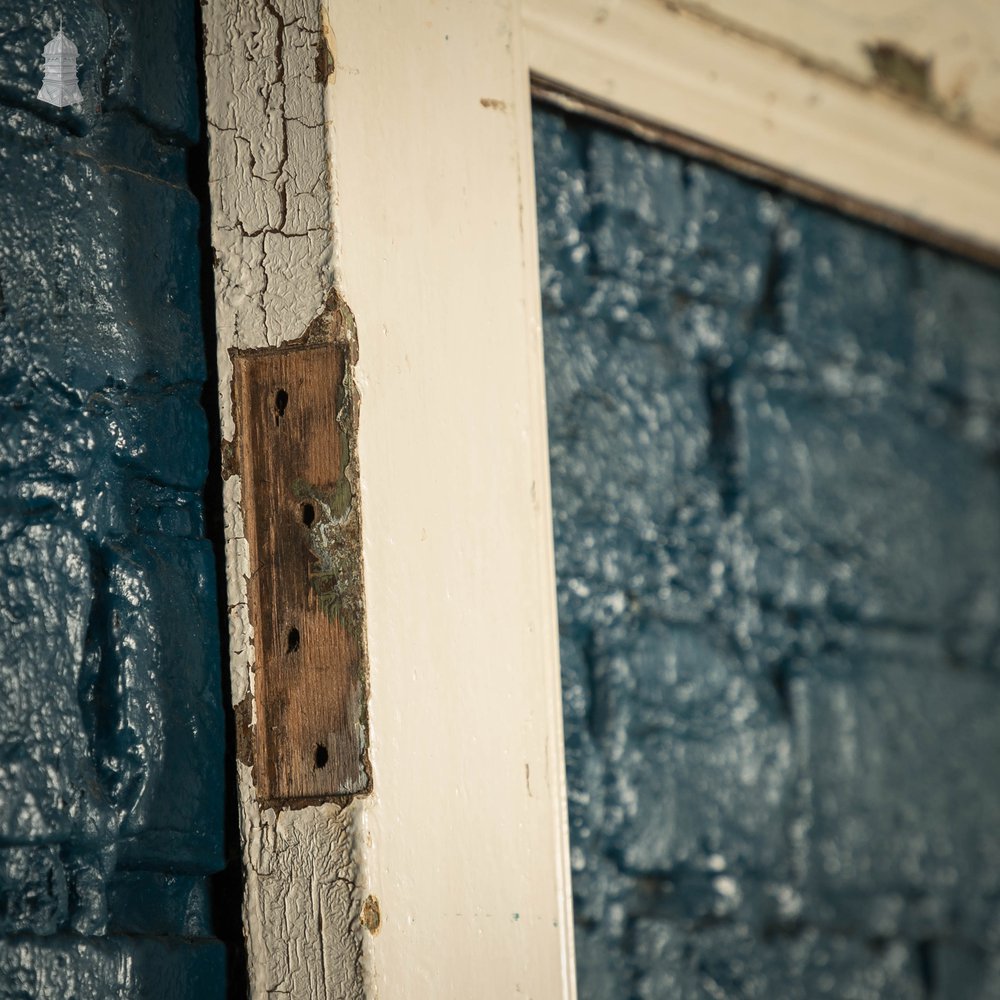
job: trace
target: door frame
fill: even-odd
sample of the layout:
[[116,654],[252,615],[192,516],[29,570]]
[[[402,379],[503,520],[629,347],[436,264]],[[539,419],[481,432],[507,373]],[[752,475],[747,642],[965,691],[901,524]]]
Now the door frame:
[[[576,996],[531,132],[531,92],[992,264],[1000,258],[1000,150],[908,103],[859,86],[768,44],[655,0],[451,0],[215,0],[204,8],[212,212],[222,422],[231,656],[245,871],[244,911],[252,996],[432,999]],[[254,564],[244,528],[243,497],[255,486],[235,459],[241,424],[252,418],[232,402],[233,352],[302,344],[312,337],[343,345],[361,418],[351,429],[353,498],[360,506],[367,710],[362,725],[371,779],[367,792],[278,807],[258,795],[254,769],[255,671],[260,670],[246,592]]]
[[[915,99],[884,85],[864,82],[822,62],[822,44],[830,30],[828,12],[798,4],[796,16],[804,47],[795,51],[754,29],[782,14],[784,0],[765,0],[738,25],[705,15],[705,9],[726,4],[665,3],[660,0],[618,0],[612,3],[570,0],[523,0],[527,56],[537,97],[592,116],[652,141],[662,143],[919,240],[993,266],[1000,264],[1000,140],[942,117],[936,98]],[[886,28],[874,13],[870,25],[844,16],[859,44]],[[975,30],[973,3],[960,0],[951,7],[956,29]],[[922,60],[890,40],[881,40],[882,47],[919,65]],[[923,60],[929,74],[933,58]]]

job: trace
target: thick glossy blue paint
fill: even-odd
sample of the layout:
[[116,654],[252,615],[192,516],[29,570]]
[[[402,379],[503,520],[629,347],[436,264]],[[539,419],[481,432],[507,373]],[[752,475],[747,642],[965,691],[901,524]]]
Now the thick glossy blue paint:
[[580,992],[584,1000],[687,998],[988,998],[1000,989],[1000,276],[663,150],[539,107],[535,127],[545,342]]
[[[53,6],[0,1],[0,540],[0,997],[193,998],[225,993],[225,948],[213,938],[207,879],[223,867],[223,719],[214,555],[204,535],[202,491],[207,476],[208,430],[200,399],[206,374],[200,314],[198,204],[187,187],[187,156],[198,135],[194,2],[132,4],[83,0]],[[60,14],[79,51],[83,108],[58,110],[37,101],[40,54]]]

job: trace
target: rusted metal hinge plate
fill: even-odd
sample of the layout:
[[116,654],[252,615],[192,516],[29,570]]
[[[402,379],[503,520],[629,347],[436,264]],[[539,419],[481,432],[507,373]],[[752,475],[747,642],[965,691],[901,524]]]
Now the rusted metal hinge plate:
[[245,528],[250,555],[249,610],[253,628],[255,701],[254,774],[261,801],[290,804],[341,798],[367,789],[361,583],[359,523],[349,471],[354,407],[342,344],[322,344],[233,353],[233,386]]

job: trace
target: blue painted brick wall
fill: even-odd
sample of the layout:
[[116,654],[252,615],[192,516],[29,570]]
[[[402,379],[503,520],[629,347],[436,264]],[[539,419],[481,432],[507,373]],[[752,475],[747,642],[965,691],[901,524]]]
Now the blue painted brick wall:
[[932,998],[966,1000],[1000,997],[1000,276],[609,130],[538,107],[535,134],[547,378],[580,992],[584,1000],[695,998]]
[[[225,948],[213,938],[208,876],[222,868],[223,736],[215,562],[203,525],[202,492],[208,470],[208,428],[200,400],[206,373],[199,290],[198,203],[188,188],[188,157],[199,136],[194,3],[68,0],[60,6],[0,0],[0,998],[211,997],[225,991]],[[42,47],[55,32],[59,12],[79,51],[83,108],[56,109],[37,101]]]

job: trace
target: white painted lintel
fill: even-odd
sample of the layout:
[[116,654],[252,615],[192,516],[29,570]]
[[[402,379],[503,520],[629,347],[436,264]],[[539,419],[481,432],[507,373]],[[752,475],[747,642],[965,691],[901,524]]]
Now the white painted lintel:
[[[785,50],[655,0],[524,0],[523,11],[528,59],[532,72],[560,88],[618,112],[625,126],[629,117],[728,153],[755,172],[776,180],[787,176],[795,189],[994,264],[1000,261],[1000,147],[941,119],[934,113],[813,65]],[[799,18],[809,18],[809,4],[800,4]]]

